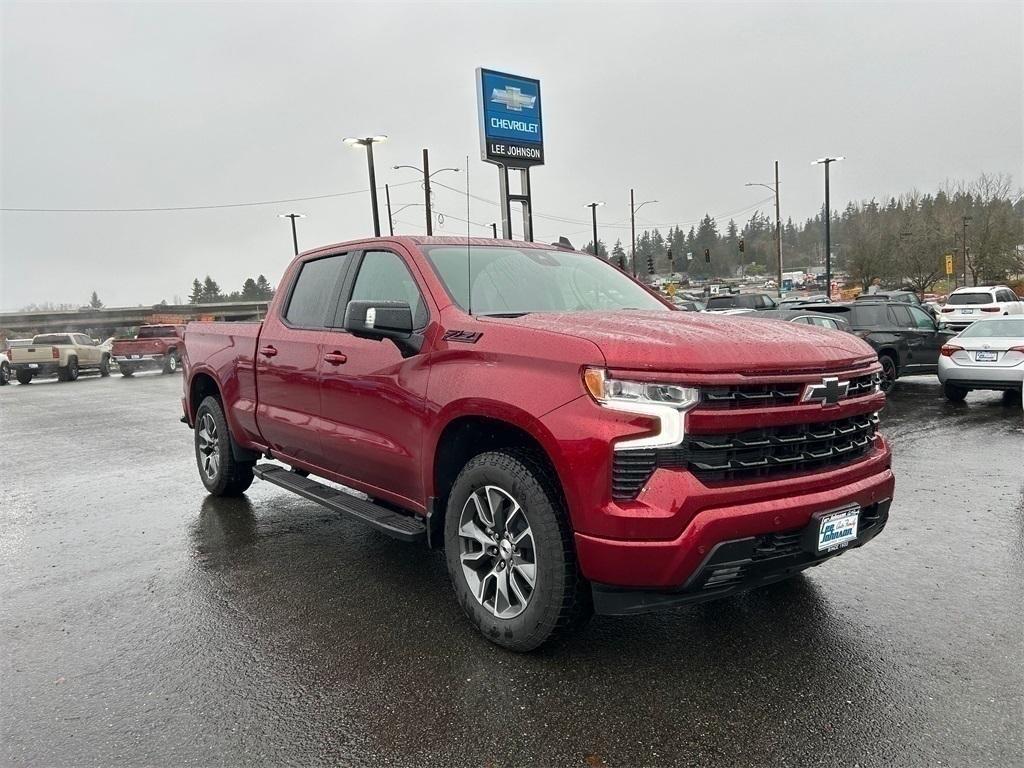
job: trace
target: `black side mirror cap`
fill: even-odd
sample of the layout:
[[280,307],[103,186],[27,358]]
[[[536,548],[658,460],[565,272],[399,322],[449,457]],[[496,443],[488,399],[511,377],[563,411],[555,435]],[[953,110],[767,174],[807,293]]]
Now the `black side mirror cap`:
[[353,300],[348,303],[344,317],[343,328],[354,336],[361,338],[380,340],[388,339],[394,342],[405,358],[419,352],[423,339],[421,335],[414,332],[412,310],[407,302]]

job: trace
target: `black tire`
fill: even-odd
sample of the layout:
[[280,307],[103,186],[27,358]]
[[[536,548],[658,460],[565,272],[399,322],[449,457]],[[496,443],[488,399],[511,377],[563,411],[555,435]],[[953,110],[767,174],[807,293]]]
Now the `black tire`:
[[[202,402],[197,412],[194,433],[195,454],[200,476],[209,493],[215,496],[239,496],[252,484],[254,462],[241,462],[236,460],[232,452],[229,429],[219,400],[212,396],[207,396]],[[216,465],[210,462],[210,457],[215,453]],[[209,439],[204,440],[204,431]]]
[[946,398],[952,402],[964,402],[969,390],[965,388],[956,385],[950,382],[945,382],[943,385],[943,392]]
[[123,365],[119,365],[120,374],[124,377],[130,377],[134,375],[134,370],[127,366]]
[[101,377],[109,377],[110,373],[110,359],[108,354],[104,354],[101,360],[99,368],[99,373]]
[[176,373],[179,369],[179,358],[176,350],[172,350],[165,356],[162,371],[163,374],[171,374]]
[[880,386],[882,392],[888,394],[894,389],[898,375],[898,370],[896,362],[893,357],[887,354],[879,355],[879,360],[882,367]]
[[[456,479],[448,500],[445,524],[445,542],[448,571],[459,603],[470,620],[488,640],[514,651],[531,651],[581,628],[593,613],[592,598],[589,585],[579,572],[571,527],[554,477],[530,452],[517,450],[482,453],[469,461]],[[520,507],[530,529],[535,580],[521,613],[510,618],[499,617],[474,594],[462,565],[462,548],[459,534],[460,518],[472,494],[488,486],[497,487],[510,496]],[[501,557],[497,553],[492,559],[496,570]],[[490,567],[482,562],[482,572]]]
[[58,380],[64,382],[69,382],[76,381],[79,376],[79,369],[77,357],[73,356],[69,357],[67,365],[58,369]]
[[11,373],[9,364],[3,361],[0,365],[0,386],[8,385],[10,383]]
[[19,383],[23,385],[29,384],[33,379],[33,373],[30,371],[21,369],[16,371],[16,377]]

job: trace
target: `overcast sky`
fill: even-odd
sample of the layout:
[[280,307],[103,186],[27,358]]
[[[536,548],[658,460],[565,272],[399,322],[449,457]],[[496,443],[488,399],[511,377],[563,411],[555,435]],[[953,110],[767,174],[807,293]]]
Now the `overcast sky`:
[[[537,240],[567,234],[578,247],[589,239],[589,200],[605,200],[601,222],[628,225],[629,188],[661,202],[643,209],[638,226],[689,224],[709,211],[723,227],[731,214],[742,221],[770,192],[743,183],[771,180],[773,159],[781,162],[783,218],[806,219],[822,204],[822,171],[809,161],[828,153],[848,157],[832,169],[832,205],[972,178],[984,171],[1024,176],[1023,4],[682,4],[341,4],[36,4],[2,3],[2,132],[0,139],[0,201],[4,208],[119,208],[206,205],[302,197],[366,189],[365,155],[341,144],[343,135],[385,133],[391,140],[377,149],[378,183],[410,182],[411,172],[390,170],[394,164],[419,164],[421,148],[430,147],[432,167],[469,165],[472,193],[495,201],[498,172],[480,160],[474,78],[477,65],[537,77],[542,81],[547,164],[532,171],[536,213],[570,220],[535,219]],[[17,309],[31,302],[85,302],[94,289],[110,307],[187,297],[193,276],[212,275],[225,291],[239,288],[245,277],[263,272],[275,284],[291,257],[290,230],[278,213],[301,211],[300,248],[372,234],[367,193],[317,201],[220,210],[140,213],[0,213],[0,308]],[[465,200],[439,187],[436,207],[450,216],[436,233],[464,234]],[[396,231],[422,233],[422,207],[397,214]],[[393,207],[422,200],[418,184],[392,188]],[[497,207],[474,200],[470,219],[486,226],[497,217]],[[603,227],[601,239],[628,241],[628,228]],[[466,174],[444,174],[437,180],[462,189]]]

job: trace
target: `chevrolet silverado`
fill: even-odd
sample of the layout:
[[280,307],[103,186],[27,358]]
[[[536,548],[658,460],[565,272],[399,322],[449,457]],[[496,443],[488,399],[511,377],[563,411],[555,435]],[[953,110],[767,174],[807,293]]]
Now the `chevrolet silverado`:
[[194,452],[201,480],[212,495],[241,495],[257,477],[404,540],[443,548],[455,594],[470,621],[491,641],[512,649],[527,651],[581,626],[592,613],[623,615],[718,598],[792,576],[868,542],[885,526],[894,486],[888,446],[876,428],[885,397],[879,388],[879,361],[873,349],[851,334],[758,318],[680,312],[604,260],[556,246],[467,238],[391,237],[350,242],[299,254],[288,269],[262,323],[190,323],[184,335],[182,419],[194,429]]
[[184,329],[184,325],[147,325],[140,327],[134,339],[114,339],[112,349],[112,356],[122,375],[128,378],[139,370],[158,369],[165,374],[175,373],[179,367],[181,339]]
[[81,371],[95,370],[105,377],[109,375],[109,356],[92,338],[80,333],[48,333],[35,336],[30,346],[9,349],[10,364],[20,384],[29,384],[33,378],[56,375],[60,381],[76,381]]

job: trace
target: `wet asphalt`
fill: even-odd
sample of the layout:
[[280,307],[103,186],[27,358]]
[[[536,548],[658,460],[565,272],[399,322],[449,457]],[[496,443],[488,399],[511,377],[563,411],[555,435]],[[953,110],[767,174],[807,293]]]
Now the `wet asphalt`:
[[635,618],[597,618],[573,641],[530,655],[514,655],[490,645],[470,628],[453,600],[441,554],[396,542],[258,480],[242,500],[208,498],[194,468],[190,431],[179,422],[180,377],[146,374],[130,379],[85,377],[74,383],[39,382],[0,388],[0,480],[0,760],[4,766],[388,765],[393,766],[1008,766],[1024,764],[1024,413],[997,394],[972,393],[963,406],[945,403],[934,376],[901,379],[882,419],[893,448],[898,491],[888,527],[873,543],[789,582],[715,603]]

